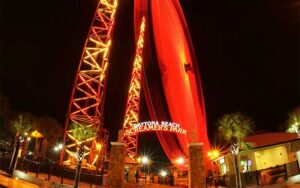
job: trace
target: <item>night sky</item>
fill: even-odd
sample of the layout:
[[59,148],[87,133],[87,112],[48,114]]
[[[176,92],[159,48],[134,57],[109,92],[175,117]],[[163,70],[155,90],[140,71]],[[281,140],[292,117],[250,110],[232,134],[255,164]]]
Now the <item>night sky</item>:
[[[256,130],[276,131],[287,117],[287,112],[300,105],[300,67],[299,44],[300,1],[284,0],[263,0],[233,1],[215,0],[211,1],[195,0],[181,0],[181,4],[188,24],[199,66],[203,87],[206,106],[208,129],[211,140],[216,130],[216,121],[222,114],[239,111],[253,118],[256,123]],[[1,2],[1,92],[8,96],[14,110],[28,111],[38,116],[49,115],[64,123],[75,75],[89,28],[97,4],[97,0],[64,0],[40,1],[16,1],[6,0]],[[110,131],[110,140],[115,140],[117,136],[117,130],[121,128],[124,115],[130,75],[135,49],[133,27],[133,0],[120,0],[114,32],[105,109],[105,125]],[[147,107],[142,99],[141,110],[141,120],[148,120]],[[140,141],[153,137],[153,133],[143,136]]]

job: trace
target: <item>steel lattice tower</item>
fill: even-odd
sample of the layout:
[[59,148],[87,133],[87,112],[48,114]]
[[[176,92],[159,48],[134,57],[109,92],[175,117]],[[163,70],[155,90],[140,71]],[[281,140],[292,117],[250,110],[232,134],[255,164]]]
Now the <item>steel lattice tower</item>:
[[[139,119],[140,94],[141,88],[141,77],[143,61],[143,52],[144,40],[145,22],[145,18],[143,17],[141,22],[138,41],[137,42],[136,51],[131,78],[126,108],[125,116],[123,126],[123,133],[124,133],[126,129],[130,129],[132,128],[134,124],[138,123]],[[132,134],[134,135],[127,136],[123,136],[122,141],[123,142],[127,144],[127,156],[131,158],[132,159],[136,158],[137,154],[138,135],[136,134]]]
[[65,125],[64,142],[65,146],[61,153],[60,158],[61,164],[66,159],[65,154],[69,154],[69,156],[74,156],[74,152],[76,151],[76,145],[78,142],[70,135],[71,130],[69,125],[73,122],[87,126],[92,126],[95,130],[97,132],[96,137],[88,141],[90,143],[85,143],[87,152],[86,153],[89,157],[89,164],[94,163],[99,156],[93,151],[99,149],[99,145],[103,146],[107,140],[107,132],[102,128],[104,103],[106,83],[107,71],[109,63],[108,58],[111,42],[112,29],[113,29],[117,5],[117,0],[100,0],[97,7],[95,14],[84,48],[77,72],[74,86],[72,92]]

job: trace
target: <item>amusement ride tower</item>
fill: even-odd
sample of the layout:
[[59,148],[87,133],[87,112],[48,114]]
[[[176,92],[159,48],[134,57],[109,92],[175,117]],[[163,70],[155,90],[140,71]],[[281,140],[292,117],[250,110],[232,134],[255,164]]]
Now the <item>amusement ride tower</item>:
[[85,157],[89,156],[88,164],[93,165],[96,156],[100,153],[95,153],[97,145],[102,146],[102,150],[104,150],[103,146],[107,143],[107,132],[103,127],[103,116],[105,92],[107,75],[107,71],[109,64],[109,54],[111,42],[111,37],[115,19],[117,4],[117,0],[100,0],[97,7],[92,24],[90,28],[87,40],[86,40],[82,55],[77,72],[66,119],[64,138],[63,142],[65,145],[60,155],[60,162],[68,163],[75,158],[76,145],[80,142],[71,136],[72,129],[71,124],[74,123],[80,124],[89,127],[93,127],[96,133],[95,139],[85,141],[86,151]]
[[[132,71],[130,85],[129,89],[127,102],[123,127],[123,133],[127,130],[132,128],[133,126],[139,122],[139,109],[140,105],[141,83],[142,76],[143,56],[144,39],[145,25],[145,18],[142,18],[142,23],[141,21],[139,35],[136,48],[136,53],[133,65],[133,69]],[[138,135],[136,132],[135,134],[126,136],[122,136],[122,142],[126,143],[127,145],[127,156],[132,159],[136,159],[137,157]]]
[[[122,130],[125,131],[133,127],[139,120],[140,97],[141,89],[144,90],[147,106],[152,121],[170,121],[175,122],[188,131],[188,135],[177,135],[173,133],[166,133],[156,132],[163,148],[168,157],[172,161],[179,156],[188,156],[187,145],[193,142],[204,142],[204,151],[210,147],[206,131],[206,123],[204,102],[199,73],[191,40],[186,22],[178,0],[134,0],[134,24],[136,44],[136,51],[133,66],[124,120]],[[96,133],[95,137],[85,141],[86,159],[88,156],[88,165],[93,166],[97,159],[102,158],[98,146],[102,146],[102,155],[107,143],[107,132],[103,127],[103,115],[110,47],[117,5],[117,0],[100,0],[84,48],[76,76],[66,120],[64,140],[65,147],[60,156],[60,162],[70,162],[74,158],[77,145],[82,143],[72,137],[72,123],[82,124],[86,127],[92,127]],[[138,134],[121,135],[122,140],[127,146],[127,156],[132,159],[137,158]],[[147,63],[147,67],[151,67],[160,78],[156,79],[150,79],[151,73],[142,66]],[[159,81],[161,88],[157,87]]]

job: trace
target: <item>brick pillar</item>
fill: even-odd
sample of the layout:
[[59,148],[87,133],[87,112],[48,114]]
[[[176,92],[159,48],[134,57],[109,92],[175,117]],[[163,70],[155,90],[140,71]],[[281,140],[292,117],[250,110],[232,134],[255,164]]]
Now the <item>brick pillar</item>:
[[116,142],[111,142],[112,147],[111,148],[110,159],[108,173],[108,178],[107,187],[110,188],[123,188],[124,186],[125,179],[124,174],[125,156],[126,146],[124,143]]
[[192,188],[204,188],[206,187],[205,180],[205,173],[204,166],[203,151],[202,146],[203,148],[203,143],[193,143],[188,145],[189,151],[189,187]]

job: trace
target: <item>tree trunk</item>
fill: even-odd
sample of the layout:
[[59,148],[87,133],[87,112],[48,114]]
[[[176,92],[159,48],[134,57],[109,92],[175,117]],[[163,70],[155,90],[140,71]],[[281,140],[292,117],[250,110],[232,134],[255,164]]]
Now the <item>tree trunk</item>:
[[83,144],[79,146],[77,160],[77,164],[75,177],[75,181],[74,188],[78,188],[79,184],[80,177],[80,173],[82,164],[82,161],[84,157],[84,146]]
[[236,180],[236,187],[238,188],[242,188],[241,176],[240,171],[239,164],[238,155],[233,155],[234,159],[235,166]]
[[8,174],[12,176],[14,171],[16,167],[18,155],[21,144],[20,140],[20,136],[18,136],[20,135],[16,136],[15,145],[13,153],[10,164],[8,171]]
[[82,163],[82,160],[78,160],[76,169],[75,180],[74,188],[78,188],[79,184],[80,176],[81,167]]

